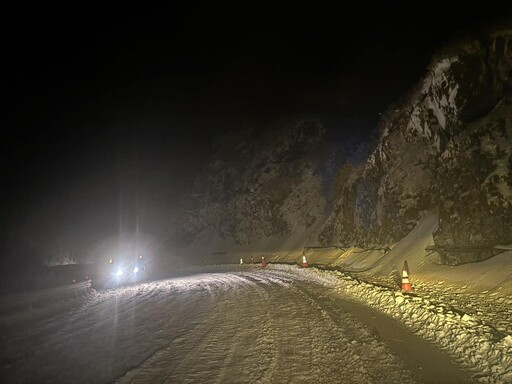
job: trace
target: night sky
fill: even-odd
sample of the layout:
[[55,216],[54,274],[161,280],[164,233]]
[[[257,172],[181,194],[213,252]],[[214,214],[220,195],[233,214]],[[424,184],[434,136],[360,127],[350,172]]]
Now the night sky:
[[[433,53],[454,35],[472,33],[491,19],[511,17],[511,11],[490,2],[473,7],[462,1],[444,3],[424,2],[422,11],[404,3],[367,2],[341,2],[328,6],[315,2],[305,7],[264,6],[259,3],[224,9],[212,2],[209,6],[125,7],[110,8],[89,6],[66,8],[43,6],[5,9],[2,26],[3,58],[1,163],[2,167],[2,250],[25,244],[36,253],[71,252],[81,257],[97,242],[122,230],[133,230],[137,216],[144,232],[171,246],[180,199],[205,161],[211,137],[252,123],[262,126],[282,116],[309,114],[323,118],[344,135],[367,135],[374,127],[380,113],[422,77]],[[362,133],[346,122],[359,120],[368,125]]]

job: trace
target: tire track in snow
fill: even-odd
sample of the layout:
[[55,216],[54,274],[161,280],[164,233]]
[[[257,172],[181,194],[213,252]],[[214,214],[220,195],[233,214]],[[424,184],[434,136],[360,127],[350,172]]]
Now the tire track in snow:
[[[191,377],[191,372],[200,377],[201,370],[193,367],[203,364],[198,362],[206,350],[212,356],[212,349],[223,336],[226,331],[225,327],[220,329],[216,324],[226,324],[226,316],[232,310],[229,306],[233,299],[233,295],[238,295],[244,291],[237,292],[232,289],[234,285],[239,285],[246,280],[230,275],[217,276],[215,281],[211,281],[208,292],[220,291],[224,294],[223,298],[219,298],[215,309],[203,318],[197,319],[198,324],[188,332],[184,338],[176,340],[165,348],[118,380],[118,382],[139,382],[139,380],[148,382],[148,377],[153,377],[152,382],[194,382],[197,378]],[[167,361],[167,366],[159,370],[160,361]],[[180,351],[181,355],[180,359],[176,359],[176,350]],[[168,367],[174,365],[170,372]],[[223,348],[222,353],[226,352]]]
[[[107,300],[100,303],[95,303],[81,309],[75,313],[68,319],[64,319],[54,326],[58,331],[53,334],[51,340],[43,346],[46,349],[61,345],[68,343],[75,344],[76,340],[91,334],[94,334],[96,330],[101,329],[101,333],[105,334],[115,335],[118,327],[124,324],[123,318],[136,312],[151,307],[151,303],[148,302],[148,298],[159,297],[159,301],[162,302],[162,295],[167,297],[170,291],[158,291],[154,292],[147,290],[146,294],[138,297],[131,292],[126,292],[127,288],[121,288],[117,291],[122,293],[122,300],[118,300],[118,295],[113,295]],[[173,298],[172,302],[166,302],[166,306],[173,306],[178,298]]]
[[344,350],[340,353],[338,358],[348,354],[351,358],[347,361],[349,370],[356,373],[355,382],[376,383],[393,383],[398,382],[405,383],[414,381],[401,362],[381,343],[377,340],[378,336],[372,333],[358,322],[353,316],[341,310],[334,302],[333,298],[318,289],[318,287],[303,285],[297,288],[304,294],[305,299],[309,301],[309,306],[319,311],[324,321],[322,329],[333,335],[332,338],[338,338],[339,344],[344,345]]
[[[380,365],[362,357],[350,343],[350,338],[344,334],[342,320],[350,320],[331,313],[333,305],[321,305],[303,284],[312,284],[308,282],[293,283],[293,277],[280,271],[277,275],[272,272],[231,273],[223,276],[219,275],[216,284],[224,293],[213,314],[198,327],[191,330],[187,342],[178,348],[185,353],[174,369],[166,375],[162,382],[176,383],[197,382],[235,383],[305,383],[314,381],[318,383],[332,383],[334,378],[343,377],[350,382],[371,382],[375,376],[368,372],[368,366]],[[135,369],[136,374],[129,380],[118,380],[122,382],[151,382],[150,377],[159,377],[157,366],[166,360],[168,366],[176,361],[176,350],[171,346],[162,354],[155,355],[153,361]],[[413,382],[404,375],[391,373],[389,381],[379,378],[378,382]],[[391,364],[385,359],[379,359],[376,363],[387,363],[391,370],[399,368],[399,364]],[[247,330],[240,326],[240,321],[257,323]]]
[[[22,339],[13,349],[9,348],[10,355],[19,356],[18,360],[6,366],[7,370],[0,368],[0,375],[7,380],[12,375],[8,372],[18,372],[12,376],[15,382],[49,382],[52,376],[55,382],[97,382],[120,373],[124,359],[125,368],[133,365],[135,361],[143,359],[163,342],[160,337],[174,320],[179,324],[186,324],[186,320],[180,317],[180,313],[170,310],[171,308],[192,309],[188,312],[195,317],[201,316],[201,305],[195,310],[193,298],[203,290],[196,290],[194,296],[179,294],[173,285],[168,285],[173,291],[161,290],[153,291],[149,288],[145,291],[151,296],[160,295],[159,306],[146,302],[147,295],[132,295],[130,300],[126,300],[125,294],[121,296],[123,304],[122,308],[115,306],[116,292],[130,292],[130,288],[105,293],[106,299],[94,302],[73,312],[52,319],[42,324],[33,326],[32,334],[22,334],[14,339]],[[95,369],[81,370],[81,366],[91,366]],[[76,370],[82,371],[80,379],[76,377]],[[206,309],[212,304],[208,302],[202,306]]]
[[[341,379],[345,382],[390,382],[381,377],[374,378],[372,372],[380,370],[388,372],[382,365],[391,362],[379,356],[373,362],[370,354],[364,352],[364,346],[351,344],[354,339],[361,344],[367,336],[356,338],[357,326],[352,327],[353,319],[342,312],[325,294],[320,298],[316,297],[325,281],[301,270],[293,271],[254,268],[250,270],[226,267],[227,273],[216,270],[212,273],[151,283],[144,288],[106,293],[75,313],[55,319],[56,323],[74,320],[55,336],[63,338],[52,343],[50,329],[36,328],[36,332],[42,332],[43,340],[38,344],[40,352],[50,356],[45,361],[31,358],[19,366],[24,374],[20,381],[30,382],[82,383],[111,382],[117,377],[116,383],[177,383],[198,382],[221,383],[333,383]],[[69,341],[73,337],[90,342],[91,348],[77,352]],[[94,319],[108,317],[110,323],[90,324]],[[382,344],[375,340],[369,347],[381,352]],[[394,374],[395,382],[409,382],[400,374]],[[43,371],[30,370],[30,364],[36,362],[35,367],[45,366]],[[117,319],[112,304],[118,300]],[[12,382],[19,381],[21,377],[8,376]],[[389,364],[388,370],[396,369],[398,365]]]
[[[329,369],[329,361],[325,352],[329,350],[330,337],[326,338],[321,335],[325,325],[320,313],[309,301],[297,283],[289,286],[289,290],[281,290],[276,293],[280,296],[277,300],[287,304],[280,307],[273,317],[280,320],[280,328],[278,332],[281,347],[279,351],[280,359],[275,373],[273,382],[307,383],[312,381],[322,383],[325,371]],[[332,382],[333,378],[331,375],[326,382]]]
[[[152,382],[173,383],[198,382],[241,383],[266,382],[265,377],[269,375],[266,369],[272,348],[273,338],[269,338],[270,322],[271,318],[268,314],[268,301],[265,288],[248,277],[230,274],[219,277],[215,284],[223,289],[226,296],[219,302],[208,318],[202,319],[199,325],[189,331],[187,339],[182,345],[171,345],[129,372],[118,380],[119,383]],[[161,371],[161,361],[166,361],[167,372],[164,376]],[[176,362],[176,354],[179,349],[181,356]],[[175,364],[174,368],[169,373],[169,365]],[[246,321],[249,312],[251,321]],[[265,355],[260,358],[260,353],[254,351],[259,351]],[[156,377],[165,377],[157,381]]]

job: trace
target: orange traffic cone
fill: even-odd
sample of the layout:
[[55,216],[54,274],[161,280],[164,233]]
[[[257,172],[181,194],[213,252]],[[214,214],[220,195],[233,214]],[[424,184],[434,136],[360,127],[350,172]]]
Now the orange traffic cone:
[[309,266],[307,260],[306,256],[304,254],[303,257],[303,268],[307,268]]
[[407,264],[405,261],[402,273],[402,291],[412,291],[412,288],[409,280]]
[[265,259],[263,255],[262,257],[262,267],[265,268],[267,264]]

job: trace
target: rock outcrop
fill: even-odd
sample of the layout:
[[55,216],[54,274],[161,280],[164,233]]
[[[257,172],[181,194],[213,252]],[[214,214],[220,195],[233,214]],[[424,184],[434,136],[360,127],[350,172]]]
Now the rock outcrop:
[[279,236],[288,236],[294,233],[306,234],[325,219],[326,200],[319,165],[325,155],[324,137],[325,129],[318,120],[306,118],[288,121],[262,133],[252,130],[244,130],[226,135],[215,141],[213,145],[213,155],[207,168],[197,180],[191,209],[188,214],[184,225],[185,233],[194,244],[207,243],[213,239],[231,242],[235,246],[252,244],[261,239]]
[[186,218],[185,229],[192,244],[215,238],[232,239],[234,245],[246,244],[277,235],[303,234],[304,243],[329,245],[390,246],[414,229],[423,211],[436,211],[439,219],[438,229],[433,235],[443,263],[456,264],[480,260],[494,255],[493,246],[512,243],[512,57],[512,28],[500,28],[478,38],[454,42],[441,51],[433,60],[423,80],[383,115],[379,125],[379,141],[363,163],[352,161],[347,154],[342,155],[343,162],[332,162],[333,153],[346,150],[330,139],[331,134],[318,119],[298,119],[277,126],[261,134],[245,132],[219,138],[216,143],[213,158],[196,186],[194,206]]

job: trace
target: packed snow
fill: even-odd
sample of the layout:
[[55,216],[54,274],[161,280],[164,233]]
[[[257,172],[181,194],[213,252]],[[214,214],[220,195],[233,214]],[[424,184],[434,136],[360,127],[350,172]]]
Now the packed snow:
[[[434,243],[432,236],[438,225],[438,218],[433,213],[427,213],[422,218],[415,229],[399,242],[393,245],[391,251],[333,248],[322,250],[311,250],[307,252],[309,264],[336,268],[341,272],[328,272],[335,275],[338,290],[359,302],[385,313],[403,323],[420,336],[436,344],[467,369],[473,371],[473,378],[481,382],[512,383],[512,351],[510,343],[512,336],[512,251],[508,251],[481,262],[455,266],[436,264],[436,254],[425,249]],[[410,278],[414,292],[413,296],[400,293],[400,283],[402,268],[406,260],[410,269]],[[271,261],[283,261],[299,260],[297,256],[280,255]]]
[[[469,315],[444,301],[435,301],[434,295],[417,295],[409,293],[405,294],[398,290],[365,282],[359,279],[340,272],[315,271],[323,276],[327,273],[333,275],[338,290],[363,303],[379,310],[394,318],[398,319],[424,338],[438,345],[469,371],[473,373],[474,381],[489,383],[501,383],[512,382],[512,336],[501,332],[492,325],[482,321],[482,317]],[[512,305],[512,299],[507,298],[504,303],[509,309]],[[510,327],[510,317],[506,325]]]
[[[466,311],[464,306],[478,306],[486,292],[465,301],[470,295],[430,281],[413,281],[415,293],[404,293],[392,287],[362,279],[362,275],[285,265],[272,264],[266,268],[247,264],[239,266],[212,266],[196,275],[163,280],[103,291],[93,291],[74,309],[42,319],[24,317],[22,322],[2,321],[4,331],[1,337],[0,372],[3,382],[101,383],[166,382],[268,383],[299,382],[409,383],[422,381],[380,335],[366,326],[335,300],[335,296],[367,306],[397,320],[419,336],[438,346],[465,370],[463,382],[507,383],[512,381],[512,337],[509,332],[510,320],[504,317],[498,326],[486,320],[483,312]],[[493,301],[505,308],[512,308],[512,300],[487,292],[489,304]]]
[[379,337],[336,304],[329,295],[337,279],[325,279],[320,272],[307,271],[292,267],[272,267],[265,269],[256,266],[219,267],[198,275],[151,282],[101,292],[93,291],[76,309],[25,325],[10,324],[1,334],[0,373],[3,382],[42,383],[158,382],[175,383],[274,383],[293,382],[414,383],[415,379],[402,362]]

